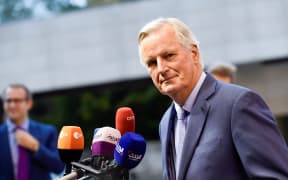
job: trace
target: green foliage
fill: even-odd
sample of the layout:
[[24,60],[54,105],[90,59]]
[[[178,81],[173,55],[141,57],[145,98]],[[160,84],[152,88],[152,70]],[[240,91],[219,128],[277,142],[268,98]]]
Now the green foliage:
[[285,116],[276,116],[277,122],[281,131],[283,136],[284,136],[285,139],[287,144],[288,144],[288,115],[283,115]]
[[53,14],[57,14],[62,12],[66,12],[83,8],[72,3],[68,0],[37,0],[33,1],[21,0],[0,0],[0,23],[5,23],[7,22],[19,20],[33,18],[42,18],[51,16]]
[[147,139],[158,139],[158,125],[162,115],[171,102],[169,98],[160,94],[150,82],[148,85],[141,86],[134,88],[119,85],[110,87],[102,88],[98,90],[87,89],[76,93],[53,95],[51,95],[35,99],[35,105],[31,113],[32,117],[43,122],[54,124],[60,132],[61,127],[65,125],[73,125],[80,126],[85,135],[85,144],[90,146],[94,129],[99,127],[108,126],[115,127],[115,116],[116,110],[120,107],[127,106],[133,109],[136,119],[136,132],[142,134]]
[[111,4],[120,2],[135,1],[137,0],[87,0],[88,4],[88,7],[90,7],[102,5]]
[[75,1],[67,0],[32,0],[34,1],[26,0],[0,0],[0,24],[12,21],[35,18],[44,18],[49,17],[56,14],[63,13],[90,7],[102,5],[113,4],[113,3],[129,1],[130,0],[73,0]]

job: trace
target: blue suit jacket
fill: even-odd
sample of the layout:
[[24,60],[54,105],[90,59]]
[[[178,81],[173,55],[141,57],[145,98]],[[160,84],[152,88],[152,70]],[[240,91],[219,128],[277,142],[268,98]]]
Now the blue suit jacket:
[[[183,148],[179,173],[178,180],[223,180],[258,179],[276,179],[283,180],[288,179],[288,149],[286,143],[281,135],[274,118],[264,101],[256,94],[250,90],[239,86],[218,82],[212,76],[208,74],[199,92],[191,112],[191,117],[188,122]],[[163,116],[159,128],[162,150],[163,179],[168,179],[167,173],[168,169],[167,159],[168,147],[171,137],[171,133],[174,128],[173,123],[175,116],[175,111],[172,104]]]
[[[54,127],[50,125],[46,125],[30,120],[29,127],[29,131],[40,143],[39,150],[35,153],[29,153],[30,159],[30,180],[46,180],[50,179],[50,172],[59,173],[64,169],[64,165],[61,161],[58,153],[57,146],[57,135],[58,135],[57,131]],[[0,154],[0,180],[14,180],[13,168],[9,142],[8,135],[8,129],[6,123],[0,125],[0,143],[1,147]]]

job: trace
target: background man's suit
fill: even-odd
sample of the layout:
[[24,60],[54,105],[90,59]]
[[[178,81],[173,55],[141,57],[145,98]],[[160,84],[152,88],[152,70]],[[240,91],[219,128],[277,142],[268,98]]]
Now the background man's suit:
[[[248,89],[234,85],[217,82],[212,76],[208,74],[199,92],[191,112],[191,117],[188,121],[180,165],[179,175],[177,179],[181,180],[185,179],[202,180],[228,180],[269,178],[274,179],[288,179],[288,151],[286,143],[281,135],[271,112],[263,100],[256,94]],[[169,168],[167,163],[169,154],[169,148],[171,137],[171,133],[174,129],[174,120],[176,114],[173,103],[163,116],[160,125],[159,130],[162,148],[163,174],[163,179],[169,179],[167,172]]]
[[[40,143],[39,150],[35,153],[29,153],[30,163],[30,169],[29,173],[30,177],[30,180],[46,180],[50,179],[50,172],[59,173],[62,171],[64,166],[59,157],[57,146],[57,138],[58,134],[55,128],[50,125],[46,125],[30,120],[29,125],[29,133],[37,139]],[[14,180],[13,168],[8,136],[8,129],[6,123],[0,125],[0,143],[1,148],[0,153],[0,180]]]

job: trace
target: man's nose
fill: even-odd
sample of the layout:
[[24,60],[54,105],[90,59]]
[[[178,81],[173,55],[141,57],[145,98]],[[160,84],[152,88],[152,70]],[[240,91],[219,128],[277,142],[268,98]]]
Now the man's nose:
[[167,69],[167,65],[165,61],[160,57],[158,58],[157,59],[157,65],[158,71],[159,73],[163,73],[167,71],[168,67]]

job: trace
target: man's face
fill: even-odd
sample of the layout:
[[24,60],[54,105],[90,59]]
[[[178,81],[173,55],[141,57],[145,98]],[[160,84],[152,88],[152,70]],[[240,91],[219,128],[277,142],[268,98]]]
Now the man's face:
[[177,102],[178,98],[181,104],[189,95],[195,86],[202,72],[202,68],[197,47],[192,44],[190,49],[186,48],[180,43],[179,39],[171,26],[167,25],[151,33],[146,37],[141,42],[139,47],[142,53],[142,57],[145,64],[149,72],[154,84],[161,93],[169,96]]
[[21,88],[8,88],[6,91],[5,95],[4,104],[4,110],[6,114],[6,116],[12,120],[14,122],[20,122],[24,120],[27,117],[28,113],[28,112],[32,106],[32,101],[27,99],[27,95],[25,91]]

